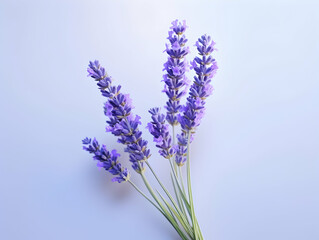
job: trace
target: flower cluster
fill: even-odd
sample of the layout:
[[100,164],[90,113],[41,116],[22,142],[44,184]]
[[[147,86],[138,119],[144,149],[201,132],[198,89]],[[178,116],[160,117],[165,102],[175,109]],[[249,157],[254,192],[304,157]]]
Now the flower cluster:
[[154,142],[156,142],[156,147],[160,148],[159,152],[161,156],[168,159],[172,157],[174,154],[174,150],[172,147],[172,139],[169,133],[168,128],[169,127],[165,120],[165,115],[160,113],[160,109],[158,108],[153,108],[149,110],[150,115],[151,113],[152,122],[148,123],[147,127],[149,131],[154,137]]
[[84,144],[83,149],[94,155],[93,159],[97,160],[98,161],[97,166],[102,167],[106,170],[110,172],[112,174],[117,176],[112,179],[113,183],[114,182],[116,181],[120,183],[124,181],[128,181],[130,177],[130,175],[127,169],[122,167],[121,166],[117,159],[120,155],[115,151],[117,150],[112,150],[111,153],[107,150],[105,145],[100,146],[98,142],[95,138],[93,140],[91,144],[91,139],[87,138],[86,138],[81,142]]
[[96,80],[102,95],[108,99],[104,106],[104,113],[109,119],[107,123],[106,131],[111,133],[119,138],[118,141],[126,146],[125,151],[129,153],[129,158],[132,163],[132,166],[134,170],[140,173],[144,170],[143,162],[150,157],[150,151],[147,147],[147,141],[142,139],[142,133],[137,127],[142,123],[139,121],[140,117],[136,115],[135,118],[131,112],[132,108],[132,102],[128,94],[124,94],[120,92],[121,86],[113,86],[111,77],[107,75],[104,68],[100,66],[98,60],[93,62],[90,62],[88,70],[89,75]]
[[188,81],[184,73],[188,70],[188,62],[184,58],[189,52],[189,48],[185,46],[187,40],[184,34],[187,27],[185,21],[181,23],[177,20],[172,22],[171,32],[170,30],[168,39],[171,44],[166,44],[166,49],[165,51],[169,56],[167,61],[164,65],[164,70],[167,73],[163,75],[163,80],[165,84],[163,92],[165,92],[169,99],[166,104],[167,114],[166,118],[169,124],[174,125],[178,125],[177,115],[181,108],[180,99],[186,93]]

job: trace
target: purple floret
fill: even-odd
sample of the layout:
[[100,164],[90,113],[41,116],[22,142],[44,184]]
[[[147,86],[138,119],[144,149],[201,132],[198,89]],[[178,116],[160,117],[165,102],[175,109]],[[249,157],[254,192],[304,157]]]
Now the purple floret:
[[172,25],[170,29],[171,29],[178,35],[179,35],[183,34],[188,26],[186,26],[186,22],[187,21],[183,20],[183,23],[179,22],[176,18],[176,20],[172,22]]
[[87,70],[89,74],[87,75],[93,78],[97,81],[99,81],[105,78],[106,77],[106,73],[104,68],[100,66],[99,62],[96,59],[94,62],[90,62],[89,64],[89,68]]
[[82,140],[82,143],[86,145],[91,143],[91,139],[87,137],[86,138]]

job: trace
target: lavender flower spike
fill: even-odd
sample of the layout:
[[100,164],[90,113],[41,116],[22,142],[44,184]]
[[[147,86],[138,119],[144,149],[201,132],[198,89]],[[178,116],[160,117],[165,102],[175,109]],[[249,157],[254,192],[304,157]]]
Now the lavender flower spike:
[[218,68],[215,59],[211,55],[214,49],[215,42],[211,40],[211,36],[204,35],[200,38],[199,38],[195,45],[201,57],[195,57],[194,61],[191,64],[196,73],[193,83],[190,88],[189,96],[187,99],[186,105],[183,110],[183,115],[178,117],[180,123],[182,128],[185,132],[194,131],[197,126],[199,126],[201,118],[203,117],[205,108],[204,109],[205,100],[208,96],[212,94],[213,88],[210,83]]
[[194,61],[191,64],[196,73],[193,83],[190,88],[189,96],[187,99],[186,105],[183,109],[183,114],[178,114],[178,120],[181,125],[183,133],[178,136],[178,144],[176,147],[176,163],[181,166],[185,163],[186,159],[187,144],[187,140],[188,134],[191,134],[191,141],[192,139],[192,135],[195,131],[195,128],[199,126],[202,118],[204,114],[204,110],[205,100],[208,96],[212,94],[213,88],[210,83],[218,68],[215,59],[212,58],[211,54],[214,50],[215,42],[211,40],[210,36],[203,35],[201,38],[199,38],[195,45],[201,57],[195,57]]
[[113,149],[111,153],[107,150],[105,145],[100,146],[98,142],[94,137],[94,139],[91,144],[91,139],[87,138],[86,138],[81,142],[84,144],[83,149],[94,155],[93,159],[97,160],[98,161],[97,165],[98,167],[102,167],[106,170],[110,172],[112,174],[117,176],[112,179],[113,182],[117,182],[120,183],[124,181],[128,181],[130,177],[130,175],[127,169],[126,168],[122,168],[120,163],[119,163],[117,159],[120,155],[114,150]]
[[187,40],[184,34],[187,27],[185,21],[183,21],[183,24],[176,20],[172,22],[171,32],[170,30],[168,39],[171,45],[166,44],[166,49],[165,51],[169,56],[167,61],[164,65],[164,69],[167,73],[163,75],[163,80],[165,83],[163,92],[165,92],[169,99],[166,104],[167,114],[166,118],[169,124],[173,125],[177,125],[178,123],[176,115],[180,110],[181,106],[180,103],[180,99],[186,92],[186,88],[188,84],[188,81],[184,73],[188,70],[188,62],[184,58],[189,52],[189,48],[184,46]]
[[160,109],[158,108],[153,108],[149,110],[150,115],[151,113],[152,122],[148,123],[147,127],[149,131],[154,137],[154,142],[156,142],[156,146],[160,149],[159,151],[160,155],[167,159],[171,158],[174,154],[175,153],[173,148],[172,147],[172,139],[169,133],[168,126],[165,121],[165,115],[160,113]]
[[121,86],[113,86],[111,77],[107,75],[104,68],[100,66],[98,60],[93,62],[90,62],[88,70],[89,75],[98,82],[97,84],[103,96],[107,98],[107,101],[104,106],[104,113],[108,118],[106,130],[119,138],[118,141],[126,146],[124,150],[129,153],[129,158],[132,163],[132,168],[140,174],[144,169],[143,162],[150,157],[150,151],[147,147],[147,141],[142,139],[142,133],[137,126],[141,124],[139,115],[133,116],[131,111],[133,107],[132,102],[128,94],[124,94],[120,92]]

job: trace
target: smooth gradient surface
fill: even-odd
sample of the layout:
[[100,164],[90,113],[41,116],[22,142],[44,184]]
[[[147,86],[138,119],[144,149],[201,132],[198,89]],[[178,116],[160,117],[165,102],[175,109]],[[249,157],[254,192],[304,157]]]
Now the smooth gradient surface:
[[[193,187],[197,214],[206,240],[319,240],[319,125],[319,76],[318,72],[319,60],[319,5],[317,1],[288,1],[0,1],[0,110],[0,240],[111,239],[179,239],[177,235],[165,219],[127,184],[111,183],[109,174],[97,168],[89,155],[81,149],[81,138],[96,137],[112,148],[122,149],[113,136],[105,133],[105,119],[102,108],[104,100],[91,79],[87,78],[86,68],[89,60],[99,59],[113,78],[122,85],[124,92],[130,93],[135,107],[134,112],[142,116],[143,129],[149,119],[148,108],[163,105],[167,98],[161,92],[163,86],[161,80],[163,64],[166,60],[164,52],[169,23],[176,19],[186,19],[189,27],[186,33],[191,47],[201,34],[208,33],[216,41],[218,50],[215,55],[220,68],[214,80],[214,95],[207,100],[207,111],[191,148]],[[167,162],[160,158],[149,134],[144,130],[144,136],[149,142],[153,155],[150,161],[168,184]],[[130,168],[126,155],[122,153],[121,161]],[[142,181],[134,174],[133,179],[142,187]],[[192,46],[190,59],[196,55]]]

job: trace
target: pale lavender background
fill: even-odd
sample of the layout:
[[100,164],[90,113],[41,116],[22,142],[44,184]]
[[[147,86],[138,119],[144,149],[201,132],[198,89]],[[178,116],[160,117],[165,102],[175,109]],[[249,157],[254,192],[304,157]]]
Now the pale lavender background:
[[[136,107],[134,111],[142,116],[144,125],[150,118],[146,112],[152,106],[163,105],[166,98],[162,93],[161,72],[166,56],[162,53],[170,22],[176,18],[186,19],[189,27],[187,34],[191,44],[203,33],[212,34],[219,50],[216,55],[220,68],[214,80],[215,93],[207,102],[207,114],[199,129],[191,150],[193,186],[198,217],[207,240],[319,240],[318,176],[319,142],[318,110],[319,64],[319,5],[317,1],[105,1],[0,1],[0,110],[0,140],[0,240],[107,239],[178,239],[177,235],[164,218],[126,184],[111,183],[109,174],[98,170],[88,154],[82,151],[80,140],[85,136],[96,136],[111,147],[121,148],[113,136],[104,134],[105,120],[102,111],[103,100],[92,81],[85,76],[88,60],[99,59],[116,81],[123,85],[123,91],[130,92]],[[166,161],[159,158],[153,144],[153,157],[151,161],[162,177],[168,179]],[[151,141],[151,137],[145,131],[144,136]],[[122,161],[128,166],[125,153]],[[134,180],[141,184],[140,180],[133,176]]]

